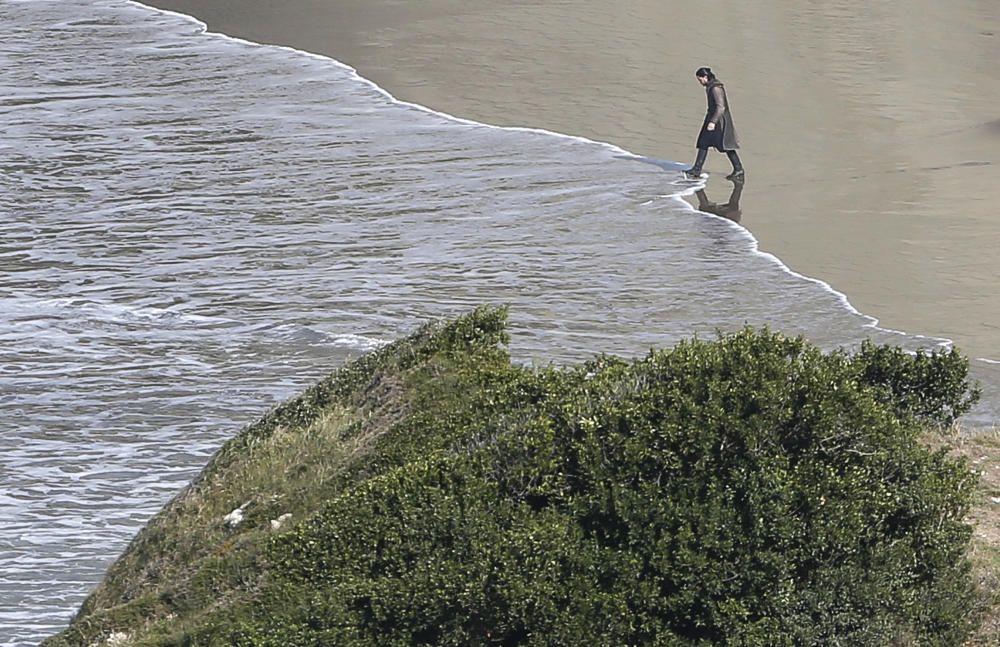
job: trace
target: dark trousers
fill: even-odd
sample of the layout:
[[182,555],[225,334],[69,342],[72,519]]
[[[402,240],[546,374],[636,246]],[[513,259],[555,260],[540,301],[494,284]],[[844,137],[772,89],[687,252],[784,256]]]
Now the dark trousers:
[[[708,148],[699,148],[697,154],[695,163],[691,170],[700,173],[707,158],[708,152]],[[733,167],[733,172],[743,170],[741,161],[736,150],[726,151],[727,156]]]

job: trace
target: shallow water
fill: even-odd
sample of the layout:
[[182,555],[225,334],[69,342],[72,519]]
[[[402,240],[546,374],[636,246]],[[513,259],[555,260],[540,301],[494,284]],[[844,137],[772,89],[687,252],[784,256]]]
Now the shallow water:
[[[830,348],[869,337],[914,348],[942,341],[882,330],[822,282],[791,273],[777,259],[757,252],[754,238],[736,222],[696,212],[681,197],[695,188],[680,179],[678,163],[640,157],[610,145],[538,131],[496,128],[459,120],[399,102],[332,60],[210,35],[194,20],[115,0],[0,1],[0,21],[9,28],[0,46],[0,398],[0,635],[5,645],[29,645],[61,628],[141,525],[190,479],[219,445],[272,406],[353,357],[432,318],[451,316],[483,303],[510,303],[514,356],[522,362],[568,362],[603,352],[637,355],[690,336],[763,323]],[[976,366],[991,390],[979,420],[997,419],[997,367]]]

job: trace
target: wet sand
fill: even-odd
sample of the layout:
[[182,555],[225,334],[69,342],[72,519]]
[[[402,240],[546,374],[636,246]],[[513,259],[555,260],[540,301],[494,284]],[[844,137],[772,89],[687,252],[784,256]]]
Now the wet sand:
[[[542,3],[523,0],[153,0],[154,5],[199,17],[217,32],[329,55],[354,67],[399,98],[486,123],[537,127],[611,142],[640,155],[689,162],[706,101],[692,71],[709,64],[727,85],[749,175],[742,197],[742,224],[753,232],[763,250],[779,256],[792,270],[826,281],[886,327],[953,339],[972,357],[1000,358],[1000,27],[1000,4],[996,0],[914,1],[889,5],[859,1],[835,3],[706,1],[691,3],[639,0],[623,3],[581,0]],[[731,188],[725,156],[712,152],[707,168],[713,175],[705,192],[712,201],[725,202]]]

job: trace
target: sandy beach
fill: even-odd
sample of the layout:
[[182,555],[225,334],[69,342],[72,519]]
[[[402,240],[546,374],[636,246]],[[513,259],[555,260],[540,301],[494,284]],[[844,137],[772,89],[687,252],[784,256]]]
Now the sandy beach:
[[[689,162],[704,109],[705,95],[692,76],[697,66],[710,65],[727,85],[749,175],[742,198],[743,223],[760,242],[760,249],[775,254],[794,271],[826,281],[885,327],[953,339],[971,357],[1000,358],[1000,216],[1000,69],[1000,5],[993,0],[915,1],[890,5],[857,1],[822,4],[781,1],[675,3],[649,0],[615,3],[586,0],[547,2],[464,0],[154,0],[155,6],[197,16],[216,32],[328,55],[348,64],[400,98],[458,116],[498,125],[531,126],[611,142],[642,156]],[[724,155],[709,156],[708,196],[721,203],[730,192]]]

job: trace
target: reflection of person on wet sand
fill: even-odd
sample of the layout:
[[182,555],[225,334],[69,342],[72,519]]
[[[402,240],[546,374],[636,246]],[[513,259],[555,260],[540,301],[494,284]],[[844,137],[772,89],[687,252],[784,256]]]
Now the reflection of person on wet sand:
[[733,182],[733,188],[728,200],[726,203],[720,204],[710,201],[707,196],[704,189],[699,189],[696,193],[698,201],[698,210],[720,216],[731,220],[738,223],[741,219],[742,212],[739,204],[744,184],[743,182]]

